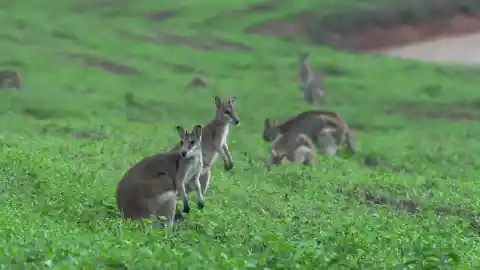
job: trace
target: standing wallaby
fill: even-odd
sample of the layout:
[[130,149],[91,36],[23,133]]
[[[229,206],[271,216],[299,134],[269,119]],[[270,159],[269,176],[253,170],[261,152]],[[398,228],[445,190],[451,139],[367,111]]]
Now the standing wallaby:
[[168,221],[168,225],[172,225],[175,217],[176,203],[176,195],[177,191],[183,197],[183,212],[188,213],[190,208],[185,186],[192,178],[195,182],[195,186],[197,191],[198,204],[198,208],[202,209],[205,204],[199,181],[199,177],[202,170],[201,138],[202,130],[202,126],[198,125],[193,128],[192,134],[187,132],[180,126],[175,127],[181,139],[179,150],[160,153],[143,159],[128,170],[122,179],[118,184],[116,194],[117,205],[124,218],[139,219],[147,218],[151,216],[161,216],[166,217]]
[[300,87],[303,92],[305,101],[310,104],[320,104],[325,103],[325,87],[324,82],[322,76],[319,72],[314,71],[310,66],[308,62],[308,58],[310,53],[306,52],[298,53],[299,67],[299,71]]
[[[336,142],[336,145],[342,145],[345,143],[348,151],[352,154],[356,152],[355,147],[355,140],[348,125],[341,115],[335,112],[324,110],[309,110],[301,113],[281,123],[268,118],[264,120],[263,140],[267,142],[271,142],[276,139],[279,134],[285,133],[290,131],[294,131],[305,134],[311,138],[314,143],[326,152],[330,152],[321,144],[322,140],[328,139],[328,136],[333,136]],[[321,133],[325,126],[331,127],[337,129],[333,132],[329,133]]]
[[[203,170],[200,178],[200,182],[204,195],[210,183],[211,173],[210,169],[219,154],[223,158],[225,171],[230,171],[233,167],[233,160],[228,148],[227,139],[230,124],[239,125],[240,121],[235,109],[235,103],[236,99],[235,97],[225,100],[216,95],[215,99],[216,109],[215,118],[202,127],[202,142],[203,166]],[[191,182],[187,187],[187,191],[194,189]],[[172,150],[177,149],[179,145],[176,145]]]

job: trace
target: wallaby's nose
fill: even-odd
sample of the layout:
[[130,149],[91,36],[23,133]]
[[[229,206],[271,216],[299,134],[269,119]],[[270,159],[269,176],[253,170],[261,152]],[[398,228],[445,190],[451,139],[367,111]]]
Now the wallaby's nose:
[[234,125],[239,125],[240,124],[240,120],[236,119],[234,121]]
[[182,157],[185,157],[187,153],[186,151],[181,151],[180,153]]

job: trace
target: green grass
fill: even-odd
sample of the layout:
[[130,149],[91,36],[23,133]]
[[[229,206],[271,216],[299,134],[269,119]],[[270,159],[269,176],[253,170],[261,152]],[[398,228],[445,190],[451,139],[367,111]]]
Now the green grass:
[[[335,10],[357,1],[347,1],[339,7],[331,0],[315,4],[310,0],[290,1],[271,11],[239,15],[233,20],[225,13],[248,7],[245,1],[178,1],[168,5],[155,1],[56,1],[25,0],[0,4],[0,67],[21,69],[26,91],[0,91],[0,201],[0,264],[2,269],[200,269],[388,269],[411,267],[417,269],[474,269],[480,266],[479,227],[470,215],[480,211],[479,180],[480,155],[478,98],[479,72],[457,67],[450,68],[373,56],[351,54],[295,42],[286,43],[274,38],[249,35],[241,30],[260,21],[312,8]],[[207,193],[205,210],[195,210],[170,233],[153,228],[146,222],[124,222],[117,212],[114,197],[116,184],[128,168],[143,157],[166,149],[176,142],[175,124],[190,126],[210,120],[214,114],[214,98],[216,94],[237,96],[237,110],[243,124],[232,129],[228,142],[236,165],[232,173],[223,173],[221,161],[214,165],[211,189]],[[349,159],[321,157],[313,169],[288,166],[266,171],[262,163],[268,156],[268,145],[261,140],[264,117],[284,118],[314,107],[303,103],[297,83],[296,53],[301,50],[311,50],[313,67],[340,70],[342,75],[327,77],[328,103],[325,107],[339,112],[353,125],[363,126],[355,133],[360,154]],[[141,41],[135,36],[160,37],[160,33],[178,34],[211,40],[219,38],[252,46],[250,51],[207,51],[184,46]],[[85,55],[136,68],[138,75],[122,76],[88,66],[69,54]],[[195,73],[174,71],[171,65],[186,65],[209,78],[209,88],[196,90],[184,88]],[[143,15],[161,10],[176,10],[172,17],[160,22],[149,20]],[[397,201],[401,199],[415,201],[419,210],[409,214]],[[364,167],[363,160],[367,155],[379,161],[375,168]],[[458,113],[471,121],[457,121],[448,115]],[[389,202],[383,205],[372,205],[371,196]],[[84,13],[73,12],[75,6],[84,6]],[[135,102],[127,102],[126,95],[133,96]],[[441,208],[449,213],[438,216]]]

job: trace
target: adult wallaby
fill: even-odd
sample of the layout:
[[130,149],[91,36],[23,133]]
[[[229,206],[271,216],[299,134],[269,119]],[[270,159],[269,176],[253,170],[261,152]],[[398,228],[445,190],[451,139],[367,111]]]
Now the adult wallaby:
[[299,71],[300,87],[303,93],[305,101],[310,104],[321,104],[325,103],[325,85],[322,76],[319,72],[314,71],[310,66],[308,62],[308,58],[310,53],[306,52],[298,53],[299,67]]
[[[233,159],[228,146],[227,139],[229,132],[229,128],[231,124],[236,126],[240,124],[240,120],[236,112],[235,107],[236,97],[232,97],[228,99],[224,99],[216,95],[215,100],[215,118],[202,127],[202,146],[203,162],[204,164],[202,173],[200,177],[200,182],[204,195],[209,186],[211,178],[211,167],[219,155],[223,158],[225,171],[230,171],[233,167]],[[192,182],[187,186],[187,190],[193,190],[193,184]],[[179,145],[180,144],[177,144],[172,150],[178,149]]]
[[309,110],[301,113],[282,122],[277,121],[267,118],[264,121],[263,141],[270,142],[275,140],[278,135],[291,131],[305,134],[311,138],[314,143],[318,146],[320,150],[328,151],[322,144],[322,139],[325,139],[326,134],[321,134],[321,132],[325,126],[335,128],[335,131],[330,133],[335,139],[337,145],[341,145],[346,144],[347,151],[353,154],[356,152],[355,140],[347,122],[343,118],[341,115],[335,112],[326,110]]
[[190,207],[185,185],[193,179],[197,193],[198,207],[201,210],[205,204],[202,190],[199,181],[199,177],[202,171],[203,164],[201,148],[202,134],[202,126],[196,125],[191,133],[187,132],[181,127],[177,125],[176,129],[181,139],[180,146],[176,151],[165,152],[150,156],[143,159],[128,170],[118,184],[116,192],[117,205],[124,218],[139,219],[147,218],[151,216],[161,216],[166,217],[170,226],[173,224],[175,218],[176,204],[176,194],[179,193],[183,200],[183,212],[187,213],[190,211]]

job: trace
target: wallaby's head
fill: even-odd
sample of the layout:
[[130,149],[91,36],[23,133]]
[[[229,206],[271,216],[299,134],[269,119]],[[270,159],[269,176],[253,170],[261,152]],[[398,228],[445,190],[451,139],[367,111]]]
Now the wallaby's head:
[[233,123],[231,124],[237,125],[241,122],[235,110],[235,106],[236,97],[233,97],[225,101],[221,97],[217,96],[215,97],[216,109],[216,119],[222,122],[229,123]]
[[202,126],[200,125],[196,125],[191,133],[187,132],[184,128],[180,126],[176,126],[176,129],[181,140],[180,143],[180,147],[179,151],[182,157],[190,157],[196,154],[201,153],[201,142]]
[[281,132],[277,125],[276,121],[272,120],[273,119],[266,118],[264,121],[264,126],[263,137],[264,141],[270,142],[276,139],[278,135],[280,135]]
[[302,52],[298,53],[298,58],[300,63],[302,63],[306,61],[310,54],[309,52]]

